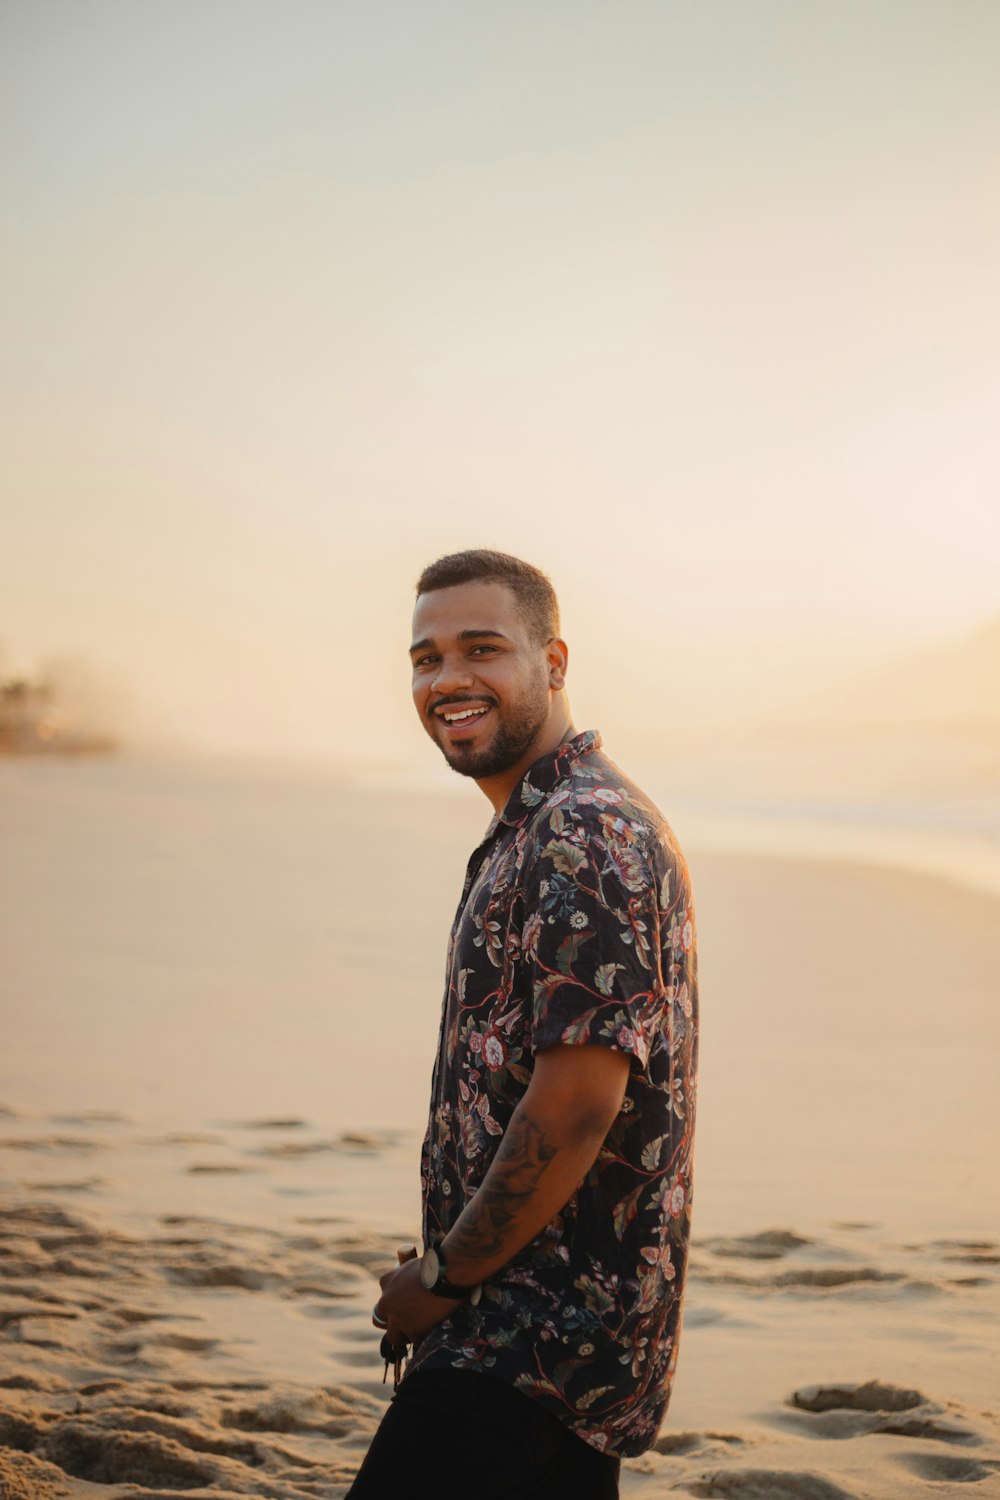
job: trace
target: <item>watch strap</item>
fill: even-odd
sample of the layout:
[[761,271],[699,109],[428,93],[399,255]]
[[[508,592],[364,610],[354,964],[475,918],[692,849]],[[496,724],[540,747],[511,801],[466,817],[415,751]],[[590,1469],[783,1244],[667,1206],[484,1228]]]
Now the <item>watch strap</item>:
[[430,1247],[422,1258],[423,1262],[436,1271],[432,1280],[422,1267],[421,1282],[425,1289],[435,1295],[452,1300],[469,1300],[473,1306],[478,1304],[481,1293],[481,1284],[470,1285],[459,1285],[448,1280],[446,1265],[439,1247]]

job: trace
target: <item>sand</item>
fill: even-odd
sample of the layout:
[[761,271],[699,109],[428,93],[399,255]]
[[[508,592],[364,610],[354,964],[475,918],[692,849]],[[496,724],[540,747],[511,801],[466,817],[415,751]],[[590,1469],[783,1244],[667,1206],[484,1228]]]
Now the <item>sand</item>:
[[[100,820],[85,797],[75,846],[72,800],[59,807],[59,869],[49,878],[76,903],[55,952],[38,917],[45,827],[25,827],[19,875],[3,888],[17,995],[7,1003],[0,1117],[0,1498],[189,1496],[193,1499],[342,1497],[387,1399],[370,1318],[378,1274],[417,1233],[416,1164],[436,998],[417,1015],[389,965],[381,1010],[388,1095],[349,1048],[298,1024],[295,1000],[286,1002],[285,1068],[265,1068],[273,1043],[251,983],[259,955],[240,933],[228,958],[214,951],[213,991],[246,997],[195,1025],[193,966],[163,955],[180,1035],[162,1052],[117,1010],[106,903],[143,917],[126,887],[134,852],[122,827],[109,829],[122,854],[90,882],[75,878]],[[677,1387],[655,1449],[623,1466],[623,1496],[682,1494],[754,1500],[906,1500],[935,1495],[1000,1496],[1000,1230],[997,1199],[1000,908],[990,896],[879,867],[693,850],[703,952],[704,1020],[694,1237]],[[398,940],[431,996],[441,963],[438,913],[416,884],[400,907]],[[416,847],[435,828],[434,868],[454,869],[470,828],[460,817],[441,829],[438,809],[401,800],[408,823],[393,815],[395,837]],[[316,915],[275,888],[267,893],[272,945],[294,995],[303,975],[290,956]],[[214,1055],[229,1036],[229,1073],[216,1064],[217,1101],[171,1076],[181,1042]],[[171,907],[170,880],[157,878],[158,915],[183,944],[186,895]],[[246,841],[218,857],[210,887],[239,886]],[[143,824],[144,857],[154,864],[177,822],[171,807],[160,830]],[[266,829],[286,828],[282,888],[294,864],[287,805]],[[307,953],[310,974],[341,949],[341,930],[331,925],[328,954]],[[312,1068],[323,1047],[330,1094],[325,1110]],[[352,909],[357,948],[370,942],[360,904]],[[165,1076],[144,1107],[136,1073],[152,1079]],[[121,951],[142,954],[134,923]],[[285,1084],[303,1054],[302,1088]],[[23,1019],[34,996],[44,1021]],[[244,1110],[248,1074],[257,1108]],[[211,913],[225,927],[224,895]]]
[[[321,1210],[324,1178],[398,1177],[415,1141],[319,1139],[306,1123],[156,1134],[125,1118],[60,1120],[19,1113],[0,1121],[3,1213],[0,1231],[0,1496],[262,1496],[282,1500],[343,1495],[387,1399],[369,1317],[379,1273],[413,1225],[381,1230]],[[1000,1288],[1000,1238],[893,1237],[880,1226],[842,1223],[808,1235],[790,1226],[695,1237],[677,1394],[653,1452],[624,1465],[623,1495],[673,1493],[780,1500],[871,1500],[969,1483],[980,1496],[1000,1493],[1000,1418],[995,1397]],[[113,1212],[143,1197],[131,1175],[150,1175],[191,1186],[192,1211],[210,1182],[214,1212]],[[269,1215],[243,1214],[246,1181],[264,1175],[280,1203]]]

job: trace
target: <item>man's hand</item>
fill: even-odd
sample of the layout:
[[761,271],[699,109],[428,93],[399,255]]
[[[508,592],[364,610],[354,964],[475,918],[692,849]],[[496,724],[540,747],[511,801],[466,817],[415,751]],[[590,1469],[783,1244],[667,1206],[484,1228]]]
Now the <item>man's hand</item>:
[[[593,1164],[623,1101],[630,1067],[630,1055],[603,1047],[556,1045],[537,1054],[531,1083],[517,1106],[485,1178],[441,1243],[449,1279],[466,1286],[485,1280],[534,1237],[567,1202]],[[388,1323],[387,1332],[393,1343],[416,1342],[446,1319],[461,1303],[426,1292],[419,1280],[419,1260],[411,1260],[381,1277],[382,1296],[374,1311]]]
[[379,1278],[382,1294],[374,1310],[375,1315],[386,1322],[388,1336],[395,1345],[404,1342],[415,1344],[451,1314],[462,1303],[428,1292],[422,1285],[419,1278],[420,1259],[411,1259]]

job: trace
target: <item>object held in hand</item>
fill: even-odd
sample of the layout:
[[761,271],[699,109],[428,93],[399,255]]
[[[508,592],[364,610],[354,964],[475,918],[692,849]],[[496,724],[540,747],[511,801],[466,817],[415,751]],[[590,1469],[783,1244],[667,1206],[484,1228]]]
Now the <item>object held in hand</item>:
[[386,1384],[390,1363],[393,1367],[394,1381],[394,1389],[398,1388],[402,1375],[402,1365],[409,1352],[409,1348],[407,1344],[394,1345],[386,1333],[381,1340],[380,1353],[385,1365],[382,1384]]
[[[405,1341],[395,1346],[386,1333],[380,1342],[380,1354],[385,1364],[383,1379],[383,1385],[387,1381],[390,1363],[393,1367],[394,1381],[394,1389],[398,1388],[402,1375],[403,1363],[409,1353],[409,1346]],[[416,1246],[397,1249],[397,1259],[400,1265],[417,1257]],[[387,1326],[373,1310],[373,1321],[377,1327],[385,1328]]]

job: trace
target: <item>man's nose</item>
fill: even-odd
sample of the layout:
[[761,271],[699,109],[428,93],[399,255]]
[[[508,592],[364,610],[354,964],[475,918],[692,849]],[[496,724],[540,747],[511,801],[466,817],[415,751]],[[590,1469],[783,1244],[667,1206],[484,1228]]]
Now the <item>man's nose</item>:
[[433,689],[442,694],[471,688],[473,681],[473,672],[465,658],[451,658],[443,657],[432,683]]

